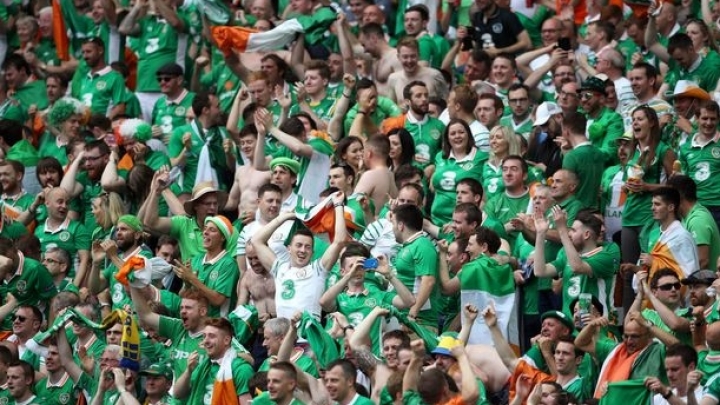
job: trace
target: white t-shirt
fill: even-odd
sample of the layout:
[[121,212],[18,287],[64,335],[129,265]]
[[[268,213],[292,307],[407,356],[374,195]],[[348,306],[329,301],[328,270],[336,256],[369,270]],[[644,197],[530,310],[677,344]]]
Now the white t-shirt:
[[318,301],[324,292],[327,270],[323,268],[320,260],[316,260],[302,268],[292,267],[289,260],[277,260],[271,269],[271,273],[275,280],[276,290],[275,297],[277,316],[292,319],[296,312],[306,310],[319,319],[321,315],[321,307]]

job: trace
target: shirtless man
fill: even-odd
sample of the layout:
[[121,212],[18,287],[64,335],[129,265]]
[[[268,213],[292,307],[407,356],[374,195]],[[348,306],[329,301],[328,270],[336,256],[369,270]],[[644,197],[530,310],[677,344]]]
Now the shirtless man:
[[388,91],[387,96],[398,104],[402,99],[403,90],[407,84],[413,81],[418,80],[426,83],[431,98],[436,97],[446,99],[448,94],[448,86],[439,70],[419,65],[419,51],[417,39],[409,38],[404,38],[398,43],[397,50],[397,56],[403,69],[390,74],[388,81]]
[[276,316],[275,301],[275,283],[274,279],[267,269],[264,268],[260,262],[252,244],[248,244],[246,250],[246,256],[252,271],[245,272],[239,284],[238,293],[238,305],[242,305],[253,304],[257,309],[260,322],[262,323]]
[[394,179],[393,173],[388,168],[387,163],[390,146],[387,136],[376,135],[366,141],[364,150],[363,161],[368,170],[363,173],[355,187],[354,194],[358,194],[362,193],[370,197],[374,202],[376,210],[375,214],[387,201],[388,196],[394,199],[397,195],[397,190]]
[[373,57],[375,61],[372,69],[372,73],[377,89],[380,94],[388,94],[388,79],[391,73],[403,70],[396,49],[388,45],[382,26],[377,23],[369,23],[361,27],[359,40],[365,51]]
[[270,171],[258,171],[253,164],[254,154],[258,136],[256,127],[253,125],[247,125],[239,133],[240,149],[246,164],[242,165],[237,169],[234,183],[231,189],[225,209],[229,211],[237,208],[239,217],[244,225],[255,220],[255,212],[257,208],[257,192],[262,185],[268,183],[270,179]]

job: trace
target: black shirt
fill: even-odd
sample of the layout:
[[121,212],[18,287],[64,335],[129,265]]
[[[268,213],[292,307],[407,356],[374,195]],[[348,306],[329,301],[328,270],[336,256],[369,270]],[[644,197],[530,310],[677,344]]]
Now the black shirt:
[[479,47],[483,48],[483,34],[490,34],[495,48],[499,49],[511,46],[517,43],[519,34],[525,30],[518,17],[512,12],[502,8],[496,7],[494,14],[485,21],[483,12],[476,12],[472,17],[473,30],[471,33],[472,38],[476,41]]

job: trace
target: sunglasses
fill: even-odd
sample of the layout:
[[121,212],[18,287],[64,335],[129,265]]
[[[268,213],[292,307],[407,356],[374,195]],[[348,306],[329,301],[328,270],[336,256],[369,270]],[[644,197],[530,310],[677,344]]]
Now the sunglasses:
[[158,82],[168,82],[174,79],[174,77],[170,76],[158,76],[157,79]]
[[593,98],[594,97],[594,93],[592,92],[583,92],[581,93],[580,94],[580,98],[583,100],[589,100]]
[[682,286],[680,282],[675,282],[677,283],[672,283],[661,285],[660,284],[657,288],[663,291],[680,290]]
[[16,320],[21,322],[25,322],[28,318],[20,315],[16,315],[13,317],[13,321],[17,321]]

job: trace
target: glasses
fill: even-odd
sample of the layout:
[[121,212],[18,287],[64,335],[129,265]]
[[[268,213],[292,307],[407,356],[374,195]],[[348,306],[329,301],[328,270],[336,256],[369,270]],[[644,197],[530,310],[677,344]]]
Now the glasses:
[[514,104],[520,104],[528,101],[530,99],[526,98],[518,98],[514,99],[508,99],[509,103]]
[[84,159],[87,161],[95,161],[100,159],[106,156],[107,155],[101,155],[97,156],[84,156]]
[[590,100],[594,97],[594,93],[592,92],[582,92],[579,97],[583,100]]
[[174,77],[170,76],[157,76],[157,81],[160,82],[168,82],[172,80],[173,80]]
[[15,315],[13,318],[13,321],[25,322],[28,318],[24,316],[19,315]]
[[680,290],[681,288],[681,283],[679,282],[675,282],[677,283],[672,283],[660,285],[657,288],[663,291]]

